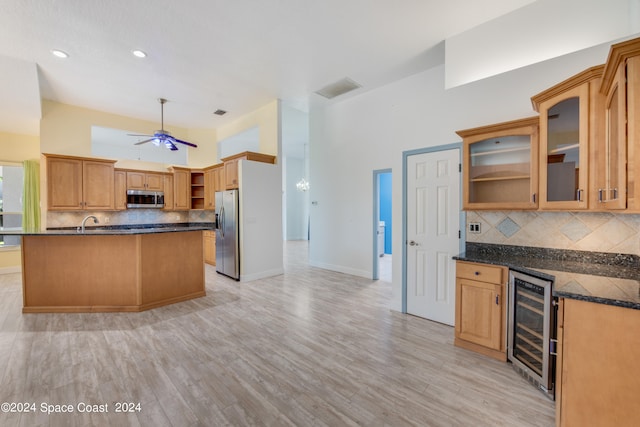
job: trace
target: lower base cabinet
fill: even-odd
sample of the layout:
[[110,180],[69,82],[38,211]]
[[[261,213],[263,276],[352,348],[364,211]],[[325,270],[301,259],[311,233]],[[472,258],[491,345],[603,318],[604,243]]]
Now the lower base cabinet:
[[456,261],[456,296],[455,335],[454,344],[459,347],[474,351],[502,361],[507,361],[506,348],[506,282],[509,270],[505,267],[460,261]]
[[640,310],[571,299],[560,298],[558,314],[558,354],[556,370],[556,426],[640,426]]
[[204,257],[205,263],[212,265],[216,265],[216,259],[215,236],[215,231],[203,231],[204,253]]

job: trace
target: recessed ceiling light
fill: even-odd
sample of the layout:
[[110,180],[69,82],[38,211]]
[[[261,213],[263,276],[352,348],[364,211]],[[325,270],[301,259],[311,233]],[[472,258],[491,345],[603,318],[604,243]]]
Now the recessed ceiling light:
[[213,114],[221,116],[227,113],[227,111],[221,109],[217,109]]
[[53,55],[59,58],[68,58],[69,56],[67,53],[61,50],[54,49],[50,51]]
[[139,58],[143,58],[147,57],[147,55],[144,51],[140,50],[133,50],[132,53],[135,56]]

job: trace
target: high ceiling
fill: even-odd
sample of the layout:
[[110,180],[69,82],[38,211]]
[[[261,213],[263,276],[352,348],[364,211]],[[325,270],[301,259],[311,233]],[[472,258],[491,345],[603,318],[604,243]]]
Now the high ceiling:
[[[311,102],[329,102],[313,92],[346,76],[362,85],[358,91],[366,91],[443,62],[442,49],[437,48],[445,39],[528,4],[534,0],[230,0],[0,0],[0,131],[37,134],[41,98],[157,122],[159,113],[158,98],[163,97],[170,101],[165,107],[165,124],[192,128],[215,128],[258,108],[278,97],[291,107],[306,110]],[[51,55],[52,48],[68,52],[69,58],[61,59]],[[133,49],[144,50],[148,56],[143,59],[132,56]],[[212,115],[216,109],[228,110],[225,116]]]

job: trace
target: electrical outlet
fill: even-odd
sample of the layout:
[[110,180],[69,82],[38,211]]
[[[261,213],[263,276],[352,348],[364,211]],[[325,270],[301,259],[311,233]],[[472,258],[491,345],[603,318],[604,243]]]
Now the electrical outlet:
[[478,234],[481,233],[481,223],[477,222],[470,222],[468,226],[469,226],[469,232],[472,233]]
[[110,218],[107,216],[106,215],[103,219],[104,223],[106,224],[110,222]]

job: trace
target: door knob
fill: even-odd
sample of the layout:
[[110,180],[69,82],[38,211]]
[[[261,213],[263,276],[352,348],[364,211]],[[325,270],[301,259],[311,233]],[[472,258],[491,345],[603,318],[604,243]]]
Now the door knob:
[[413,240],[412,239],[409,243],[410,246],[418,246],[419,244]]

